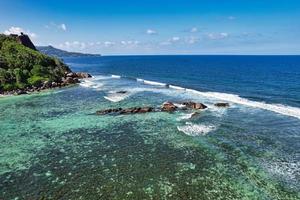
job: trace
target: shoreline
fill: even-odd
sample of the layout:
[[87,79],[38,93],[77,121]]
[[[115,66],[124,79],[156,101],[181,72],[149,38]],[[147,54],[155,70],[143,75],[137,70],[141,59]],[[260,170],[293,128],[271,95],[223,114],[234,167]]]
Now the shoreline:
[[9,91],[5,91],[0,93],[0,98],[4,98],[7,97],[24,95],[28,94],[29,95],[31,94],[40,92],[51,89],[57,89],[66,87],[78,84],[78,82],[79,84],[81,79],[89,78],[93,77],[90,74],[82,72],[69,72],[71,73],[66,73],[64,77],[63,76],[60,82],[52,82],[46,81],[37,86],[29,86],[23,89],[17,89]]

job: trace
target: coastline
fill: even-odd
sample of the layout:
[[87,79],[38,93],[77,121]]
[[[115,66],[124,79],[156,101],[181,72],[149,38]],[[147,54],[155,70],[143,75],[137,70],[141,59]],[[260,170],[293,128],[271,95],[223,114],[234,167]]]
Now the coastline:
[[55,89],[62,88],[74,85],[80,83],[81,78],[82,79],[89,78],[93,77],[90,74],[82,72],[71,72],[69,73],[65,73],[65,74],[64,78],[63,76],[60,82],[52,82],[46,81],[41,84],[37,86],[29,86],[23,89],[18,89],[7,91],[0,93],[0,98],[10,97],[13,96],[17,96],[21,95],[28,94],[36,93],[51,89]]

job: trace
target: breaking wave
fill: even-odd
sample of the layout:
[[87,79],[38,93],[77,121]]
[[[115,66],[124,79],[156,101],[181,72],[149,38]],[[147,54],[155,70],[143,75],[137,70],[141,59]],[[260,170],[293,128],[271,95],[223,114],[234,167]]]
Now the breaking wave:
[[[158,82],[146,80],[144,79],[136,78],[135,80],[144,84],[155,86],[166,87],[176,90],[180,91],[194,94],[209,98],[211,98],[233,103],[247,106],[257,108],[274,112],[284,115],[294,117],[300,119],[300,108],[278,104],[271,104],[263,102],[254,101],[243,98],[237,95],[233,94],[214,92],[203,92],[196,90],[173,85],[169,85],[165,83]],[[80,85],[85,86],[83,87],[98,88],[102,86],[100,85],[96,85],[93,80],[89,81],[90,80],[84,80]],[[117,99],[125,98],[121,97],[119,93],[116,97],[107,96],[107,99],[117,101]],[[106,77],[101,76],[99,77],[91,78],[95,80],[103,79]],[[121,76],[117,75],[111,75],[110,78],[121,78]]]
[[104,98],[112,102],[117,102],[121,101],[130,96],[128,93],[120,93],[112,91],[110,91],[108,95],[104,96]]
[[182,126],[178,126],[177,129],[182,132],[186,134],[186,135],[193,136],[202,136],[207,134],[212,131],[216,129],[216,127],[212,125],[196,124],[192,124],[194,123],[187,122],[186,125]]
[[120,79],[122,77],[118,75],[111,75],[112,78],[116,78]]
[[88,80],[83,80],[80,84],[82,87],[86,87],[95,89],[99,89],[99,88],[103,87],[104,84],[102,83],[92,81]]
[[280,114],[294,117],[300,119],[300,108],[288,106],[280,104],[270,104],[263,102],[252,101],[245,98],[243,98],[237,95],[225,93],[211,92],[201,92],[196,90],[190,89],[186,89],[187,92],[191,92],[203,96],[217,99],[230,102],[247,106],[252,107],[258,108],[275,112]]
[[169,85],[169,89],[170,88],[178,90],[184,90],[187,89],[179,86],[177,86],[173,85]]

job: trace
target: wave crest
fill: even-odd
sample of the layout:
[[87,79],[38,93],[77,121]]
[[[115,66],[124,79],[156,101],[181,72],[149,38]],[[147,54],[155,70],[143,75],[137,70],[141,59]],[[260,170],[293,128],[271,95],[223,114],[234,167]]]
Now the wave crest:
[[182,132],[186,134],[186,135],[193,136],[203,136],[216,129],[216,127],[212,125],[196,124],[192,124],[194,123],[187,122],[186,125],[182,126],[178,126],[177,129]]

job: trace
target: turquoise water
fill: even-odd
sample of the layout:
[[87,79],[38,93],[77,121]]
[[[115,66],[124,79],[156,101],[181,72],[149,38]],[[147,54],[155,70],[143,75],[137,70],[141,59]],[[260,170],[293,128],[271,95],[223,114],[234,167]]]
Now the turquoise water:
[[[78,86],[57,90],[52,90],[32,95],[0,98],[0,107],[1,152],[0,159],[0,199],[178,199],[300,199],[300,179],[299,138],[300,122],[296,102],[279,105],[274,103],[256,101],[222,93],[212,93],[168,87],[143,80],[137,80],[117,72],[105,73],[100,70],[96,73],[96,66],[85,65],[93,72],[94,78],[85,81]],[[121,107],[148,106],[158,107],[166,100],[177,102],[191,100],[204,103],[209,107],[193,119],[187,118],[192,111],[180,111],[173,113],[160,112],[132,115],[108,116],[95,116],[96,110]],[[217,108],[212,104],[226,101],[230,103],[230,108]],[[129,91],[126,95],[113,93],[121,90]],[[168,82],[152,77],[151,81]],[[187,82],[175,85],[187,87]],[[139,74],[138,78],[148,78]],[[70,66],[76,68],[75,63]],[[111,76],[112,74],[124,76]]]

